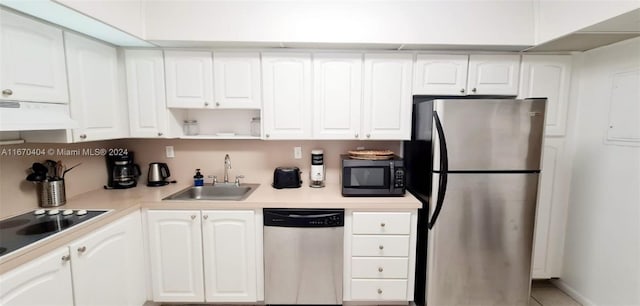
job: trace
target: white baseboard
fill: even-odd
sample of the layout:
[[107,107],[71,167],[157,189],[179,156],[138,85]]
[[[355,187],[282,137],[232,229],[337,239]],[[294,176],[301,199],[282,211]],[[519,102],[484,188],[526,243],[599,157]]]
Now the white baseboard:
[[597,306],[596,304],[579,293],[565,282],[560,279],[552,279],[551,282],[553,284],[576,301],[584,306]]

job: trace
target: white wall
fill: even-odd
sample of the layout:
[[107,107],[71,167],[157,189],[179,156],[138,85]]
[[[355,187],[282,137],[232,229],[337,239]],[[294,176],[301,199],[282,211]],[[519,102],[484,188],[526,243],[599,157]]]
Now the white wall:
[[640,1],[636,0],[535,0],[536,12],[536,32],[535,43],[540,44],[565,35],[635,9],[640,8]]
[[204,1],[187,0],[183,1],[144,1],[147,33],[147,40],[251,42],[329,42],[378,43],[488,45],[532,45],[534,41],[533,0],[491,0],[483,1],[471,0],[449,1],[442,0],[414,1],[367,0],[323,1],[318,0],[292,1],[255,0],[249,1]]
[[566,235],[563,271],[560,284],[573,293],[586,305],[640,305],[640,147],[608,145],[603,143],[607,128],[609,105],[613,73],[633,69],[640,70],[640,37],[612,45],[585,52],[580,77],[580,86],[577,107],[577,121],[573,140],[575,149]]

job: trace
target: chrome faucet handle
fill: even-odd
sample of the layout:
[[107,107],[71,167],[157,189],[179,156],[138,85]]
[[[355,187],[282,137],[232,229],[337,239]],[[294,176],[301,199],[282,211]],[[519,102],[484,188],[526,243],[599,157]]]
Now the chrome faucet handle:
[[240,184],[240,180],[242,177],[242,179],[246,177],[243,175],[238,175],[237,177],[236,175],[235,184],[237,186],[241,185]]
[[214,185],[218,183],[217,180],[217,176],[212,175],[208,175],[208,178],[214,179],[212,181],[212,185]]

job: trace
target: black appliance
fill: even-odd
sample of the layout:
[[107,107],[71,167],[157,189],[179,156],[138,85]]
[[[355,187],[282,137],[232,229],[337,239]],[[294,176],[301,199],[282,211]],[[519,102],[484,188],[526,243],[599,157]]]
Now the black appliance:
[[89,220],[105,213],[107,210],[66,210],[50,209],[48,210],[41,209],[20,215],[0,221],[0,257],[8,254],[31,244],[61,232],[74,226]]
[[370,160],[352,159],[347,155],[341,155],[342,175],[342,196],[374,196],[378,197],[385,196],[404,196],[405,192],[405,176],[404,163],[403,159],[395,155],[391,159],[381,160]]
[[273,183],[272,186],[277,189],[290,188],[299,188],[302,184],[300,168],[296,167],[277,167],[274,171]]
[[105,188],[108,189],[123,189],[135,187],[137,186],[137,181],[141,173],[139,166],[134,163],[134,153],[130,151],[126,154],[116,155],[110,155],[106,156],[107,169],[108,173],[108,182]]

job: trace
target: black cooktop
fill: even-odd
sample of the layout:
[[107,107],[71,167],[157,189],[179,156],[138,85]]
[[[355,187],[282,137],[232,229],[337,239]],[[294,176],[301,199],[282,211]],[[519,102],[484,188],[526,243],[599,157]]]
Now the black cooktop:
[[107,212],[107,210],[88,210],[40,209],[35,211],[0,221],[0,257],[41,240],[57,234],[63,231]]

